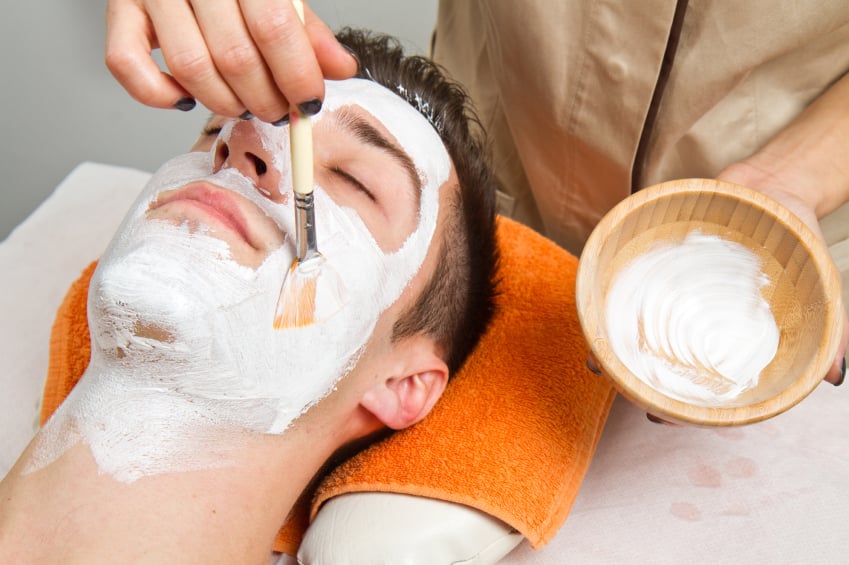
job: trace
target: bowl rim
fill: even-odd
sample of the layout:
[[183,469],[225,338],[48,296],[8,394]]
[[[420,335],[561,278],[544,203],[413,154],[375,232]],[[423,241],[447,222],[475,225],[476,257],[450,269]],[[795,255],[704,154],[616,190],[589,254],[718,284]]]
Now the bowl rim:
[[[576,306],[580,325],[585,338],[604,375],[611,379],[617,390],[631,402],[669,421],[704,426],[721,426],[742,425],[764,420],[790,409],[811,393],[822,380],[836,356],[840,341],[843,306],[840,277],[824,243],[798,216],[778,202],[751,188],[715,179],[689,178],[663,182],[643,189],[622,200],[608,212],[594,228],[582,251],[576,276]],[[742,201],[764,211],[798,237],[812,261],[827,296],[836,297],[827,301],[825,320],[816,357],[804,375],[776,395],[751,405],[710,407],[690,404],[667,396],[651,387],[633,374],[615,355],[607,342],[597,330],[603,323],[604,314],[595,303],[592,283],[605,236],[636,210],[651,202],[672,195],[707,192]]]

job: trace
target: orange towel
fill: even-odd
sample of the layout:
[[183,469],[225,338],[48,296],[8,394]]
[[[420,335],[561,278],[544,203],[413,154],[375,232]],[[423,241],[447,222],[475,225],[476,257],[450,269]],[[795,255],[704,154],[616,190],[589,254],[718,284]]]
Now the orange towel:
[[[499,218],[498,234],[501,253],[499,306],[493,325],[426,420],[371,447],[335,469],[319,485],[309,510],[305,495],[278,537],[275,549],[294,554],[307,522],[307,512],[314,516],[324,501],[339,494],[360,491],[382,491],[420,495],[468,505],[501,519],[522,533],[535,548],[547,543],[565,521],[594,452],[615,393],[607,381],[589,372],[585,365],[588,351],[577,318],[574,289],[577,260],[542,236],[510,220]],[[41,416],[45,421],[72,388],[88,362],[89,346],[85,310],[88,282],[93,269],[91,265],[71,288],[58,313],[51,339],[51,357]]]

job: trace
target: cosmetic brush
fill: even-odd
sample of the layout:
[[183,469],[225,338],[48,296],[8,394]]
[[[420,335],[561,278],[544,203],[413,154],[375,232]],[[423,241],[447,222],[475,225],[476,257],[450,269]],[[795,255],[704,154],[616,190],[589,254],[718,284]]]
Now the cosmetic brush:
[[[310,118],[293,105],[290,109],[290,120],[289,129],[291,158],[290,162],[293,186],[295,218],[296,256],[285,277],[276,307],[273,325],[275,329],[281,329],[306,326],[323,320],[337,312],[344,302],[345,288],[340,276],[327,262],[323,255],[318,251],[314,207],[314,171],[312,126]],[[302,0],[292,0],[302,24],[304,20]]]

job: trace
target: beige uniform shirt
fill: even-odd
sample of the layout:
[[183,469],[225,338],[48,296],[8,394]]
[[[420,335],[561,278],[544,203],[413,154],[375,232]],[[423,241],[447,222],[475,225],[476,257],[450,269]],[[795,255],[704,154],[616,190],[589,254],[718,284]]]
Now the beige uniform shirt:
[[849,69],[849,0],[794,1],[774,0],[690,0],[441,0],[433,55],[472,95],[484,126],[491,133],[496,170],[504,193],[499,195],[499,210],[535,228],[576,254],[594,226],[610,208],[636,189],[673,178],[713,177],[725,166],[752,154]]

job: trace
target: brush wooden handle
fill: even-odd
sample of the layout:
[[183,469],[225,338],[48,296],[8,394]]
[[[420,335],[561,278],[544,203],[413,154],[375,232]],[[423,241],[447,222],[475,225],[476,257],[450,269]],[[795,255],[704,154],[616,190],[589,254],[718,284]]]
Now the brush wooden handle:
[[290,145],[292,178],[294,191],[300,194],[309,194],[313,192],[313,147],[312,130],[310,118],[300,113],[297,109],[293,108],[290,113]]
[[[313,192],[314,178],[314,170],[313,145],[311,121],[309,117],[304,115],[294,105],[290,107],[290,147],[293,190],[300,194],[309,194]],[[304,9],[302,0],[293,0],[293,4],[302,23],[304,22]]]
[[292,3],[297,12],[299,17],[302,24],[304,23],[304,5],[303,0],[292,0]]

